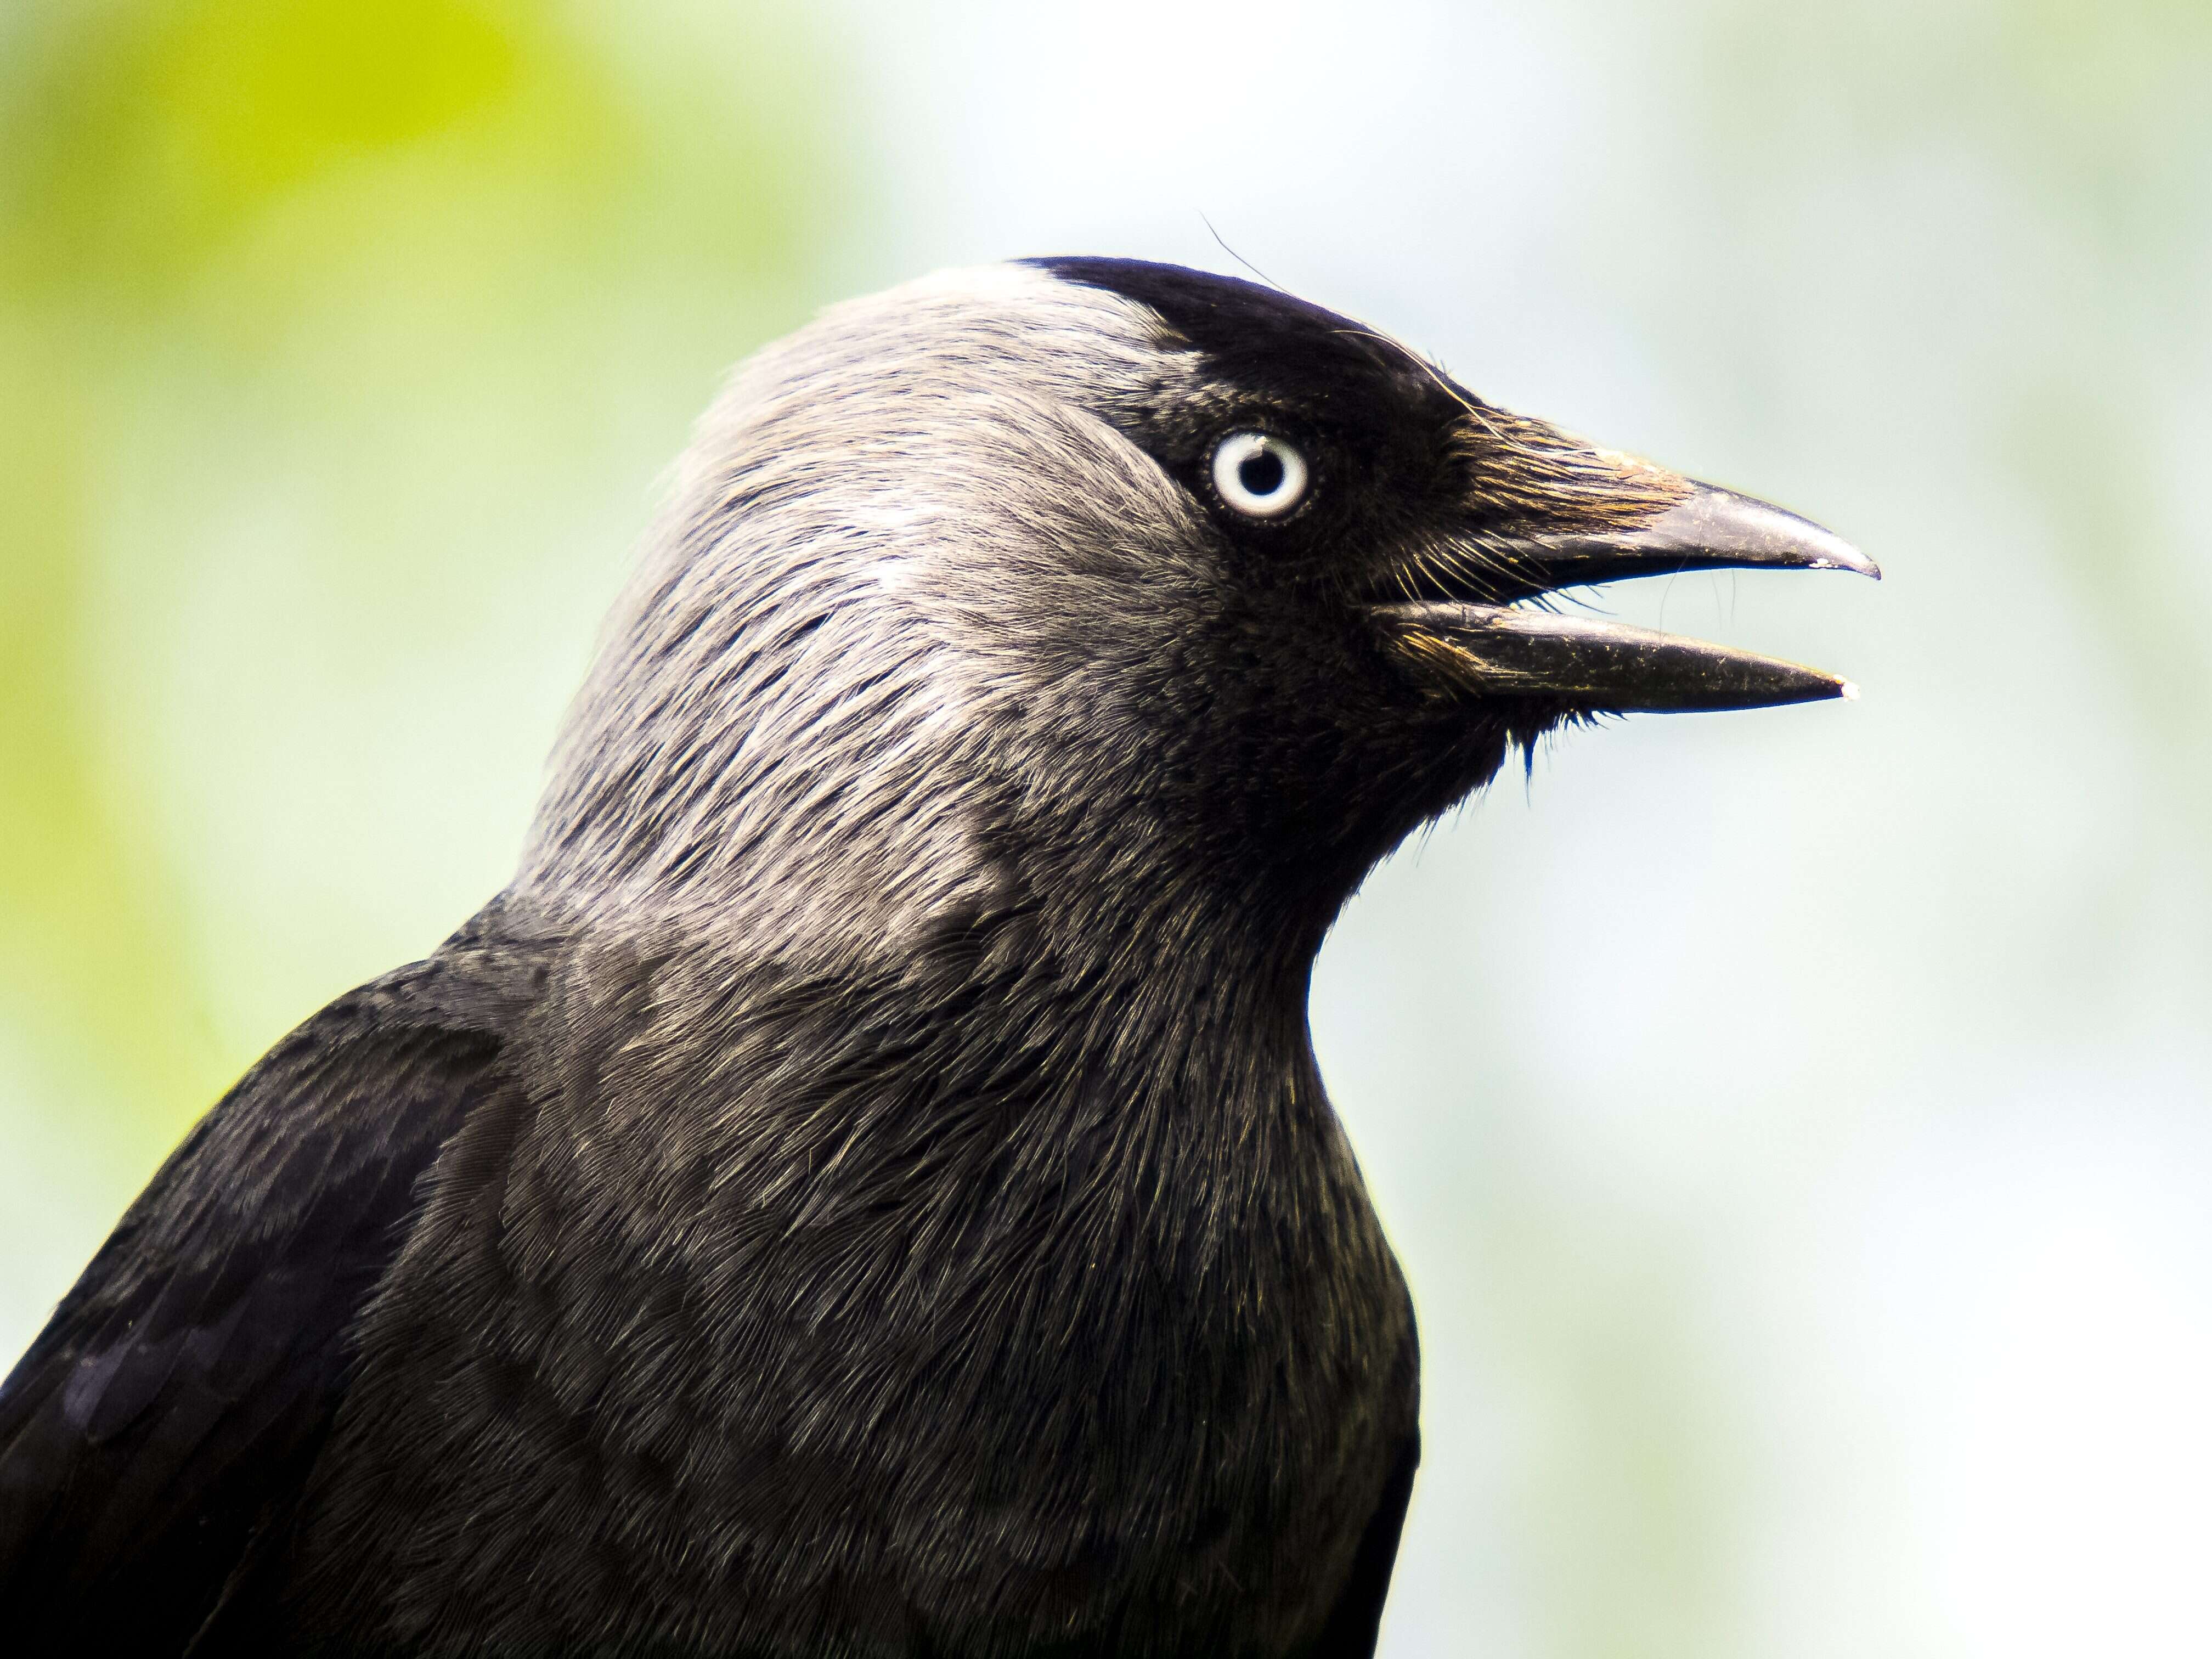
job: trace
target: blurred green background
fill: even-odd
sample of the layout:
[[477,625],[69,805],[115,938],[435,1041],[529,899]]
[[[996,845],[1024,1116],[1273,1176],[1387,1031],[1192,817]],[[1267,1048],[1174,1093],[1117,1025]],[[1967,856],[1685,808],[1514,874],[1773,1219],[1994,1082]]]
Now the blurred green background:
[[504,881],[532,805],[544,751],[665,468],[728,363],[829,301],[944,265],[1037,252],[1119,252],[1229,268],[1210,228],[1278,281],[1430,347],[1486,395],[1821,517],[1883,562],[1889,581],[1692,577],[1607,596],[1620,615],[1821,662],[1866,685],[1861,706],[1626,723],[1574,737],[1382,870],[1340,926],[1316,976],[1316,1038],[1421,1301],[1431,1447],[1385,1633],[1387,1653],[1559,1656],[2197,1655],[2212,1650],[2212,541],[2201,506],[2212,414],[2212,11],[2202,3],[1538,0],[1358,7],[827,3],[18,0],[0,16],[0,1352],[19,1350],[168,1146],[248,1061],[333,994],[428,949]]

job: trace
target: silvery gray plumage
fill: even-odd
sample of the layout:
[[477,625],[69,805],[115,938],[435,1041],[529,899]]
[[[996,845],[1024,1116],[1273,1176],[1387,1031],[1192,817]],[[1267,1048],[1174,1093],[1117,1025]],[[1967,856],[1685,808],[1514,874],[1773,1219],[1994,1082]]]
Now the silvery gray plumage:
[[947,274],[836,308],[743,366],[701,425],[562,735],[515,881],[435,955],[342,998],[270,1053],[165,1165],[0,1392],[0,1626],[46,1641],[193,1654],[1367,1655],[1419,1455],[1412,1309],[1312,1060],[1304,1006],[1311,960],[1342,902],[1389,848],[1557,723],[1607,711],[1746,707],[1844,694],[1826,674],[1528,605],[1559,586],[1706,565],[1873,568],[1815,526],[1488,405],[1387,337],[1255,284],[1131,261],[1047,260]]

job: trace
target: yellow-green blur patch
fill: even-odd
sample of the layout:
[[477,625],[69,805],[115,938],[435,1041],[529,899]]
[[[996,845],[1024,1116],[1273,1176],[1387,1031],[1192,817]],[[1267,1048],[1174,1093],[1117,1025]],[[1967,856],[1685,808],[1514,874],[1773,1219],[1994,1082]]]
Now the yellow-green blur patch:
[[[397,964],[495,890],[527,816],[538,759],[657,473],[726,363],[814,302],[813,268],[849,214],[833,70],[800,26],[743,4],[699,11],[653,2],[594,12],[521,0],[193,0],[33,4],[0,21],[0,1109],[11,1147],[81,1148],[55,1156],[88,1182],[83,1237],[39,1247],[83,1250],[185,1125],[288,1024],[348,984]],[[403,809],[402,793],[428,779],[444,817]],[[23,1261],[0,1229],[0,1298]]]
[[129,7],[76,27],[55,19],[33,46],[26,83],[15,87],[8,128],[7,244],[10,276],[40,286],[107,280],[138,284],[173,276],[284,192],[475,117],[513,95],[519,79],[543,68],[551,44],[529,14],[432,0],[395,0],[373,7],[314,3],[314,0],[208,0],[179,9]]

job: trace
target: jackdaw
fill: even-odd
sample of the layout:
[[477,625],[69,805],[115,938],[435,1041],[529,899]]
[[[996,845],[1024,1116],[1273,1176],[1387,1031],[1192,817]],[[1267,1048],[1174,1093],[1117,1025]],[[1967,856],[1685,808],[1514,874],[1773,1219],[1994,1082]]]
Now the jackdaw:
[[1377,860],[1554,726],[1606,712],[1740,708],[1847,694],[1822,672],[1548,608],[1561,586],[1706,567],[1875,568],[1814,525],[1488,404],[1393,339],[1264,286],[1155,264],[1060,258],[951,273],[838,307],[742,366],[701,425],[568,721],[514,880],[432,956],[342,996],[276,1045],[191,1132],[121,1221],[0,1391],[0,1634],[15,1650],[216,1655],[1151,1656],[1369,1655],[1418,1459],[1413,1310],[1316,1066],[1305,1012],[1310,966],[1334,916]]

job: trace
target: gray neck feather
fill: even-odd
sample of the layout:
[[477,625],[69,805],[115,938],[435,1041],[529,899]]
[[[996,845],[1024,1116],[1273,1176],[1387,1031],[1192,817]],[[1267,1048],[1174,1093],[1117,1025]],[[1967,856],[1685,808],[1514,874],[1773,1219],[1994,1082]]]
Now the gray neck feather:
[[[1024,266],[946,274],[837,308],[742,365],[700,425],[667,508],[609,620],[596,663],[568,717],[514,890],[561,908],[742,940],[746,953],[866,959],[1000,892],[1008,848],[1062,851],[1087,836],[1119,871],[1116,895],[1139,907],[1152,867],[1146,794],[1157,765],[1146,723],[1118,703],[1113,658],[1139,662],[1186,619],[1164,596],[1148,611],[1140,569],[1197,559],[1193,507],[1157,465],[1109,424],[1116,400],[1149,398],[1194,368],[1144,307]],[[1101,784],[1115,822],[1097,822]]]

